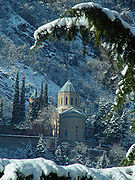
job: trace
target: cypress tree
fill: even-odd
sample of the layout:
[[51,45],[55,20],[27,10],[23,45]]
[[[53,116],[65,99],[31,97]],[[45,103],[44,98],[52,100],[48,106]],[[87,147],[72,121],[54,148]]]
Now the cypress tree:
[[37,88],[35,88],[35,92],[34,103],[33,116],[34,119],[37,118],[38,113],[39,109],[39,98],[37,96]]
[[3,120],[3,101],[4,100],[0,99],[0,119]]
[[11,124],[13,127],[15,123],[16,124],[19,123],[20,119],[20,110],[19,95],[19,74],[17,70],[15,83],[14,90],[14,96],[13,105],[12,116],[12,120]]
[[43,101],[44,107],[46,107],[48,106],[48,87],[47,83],[45,83],[44,94],[44,101],[43,99],[44,103]]
[[43,105],[43,81],[42,79],[41,84],[40,94],[39,101],[39,109],[42,109]]
[[25,121],[25,77],[23,74],[21,84],[21,90],[20,103],[20,116],[22,121]]

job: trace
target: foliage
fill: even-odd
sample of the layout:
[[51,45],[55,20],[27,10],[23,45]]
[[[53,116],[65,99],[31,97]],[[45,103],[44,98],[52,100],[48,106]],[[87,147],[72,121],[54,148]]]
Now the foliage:
[[16,77],[14,91],[14,98],[13,103],[12,116],[11,125],[13,126],[19,124],[22,120],[24,123],[25,119],[25,78],[24,74],[22,77],[21,84],[21,93],[19,93],[19,73],[17,70]]
[[43,79],[41,82],[41,86],[39,100],[39,109],[42,109],[43,107]]
[[23,74],[21,84],[21,89],[20,102],[20,113],[21,121],[25,121],[25,77]]
[[45,83],[44,92],[44,103],[43,101],[44,107],[46,107],[48,106],[48,88],[47,83]]
[[16,124],[20,122],[20,109],[19,94],[19,74],[17,71],[16,76],[15,84],[14,91],[14,98],[13,103],[12,118],[12,122],[11,120],[12,125]]
[[114,144],[110,149],[108,154],[110,155],[108,156],[110,160],[111,164],[114,164],[112,165],[117,166],[125,156],[126,154],[126,150],[119,142],[118,144]]
[[129,166],[135,164],[135,144],[133,144],[129,149],[126,155],[126,158],[121,161],[119,165],[120,166]]
[[[123,24],[122,20],[117,15],[113,21],[112,21],[102,9],[101,7],[95,5],[92,6],[88,8],[87,7],[79,8],[72,8],[65,12],[65,13],[62,17],[62,19],[59,19],[58,23],[63,20],[63,18],[68,17],[72,22],[70,26],[66,26],[63,22],[63,25],[54,25],[50,31],[44,30],[40,32],[36,31],[37,35],[36,39],[35,46],[39,46],[40,42],[47,40],[45,39],[55,39],[60,40],[64,38],[64,39],[69,41],[74,40],[78,31],[82,35],[82,39],[84,44],[91,36],[94,37],[95,41],[95,45],[98,46],[102,44],[104,42],[110,46],[110,48],[113,46],[112,50],[117,60],[115,61],[117,65],[117,72],[119,79],[118,87],[119,93],[118,91],[116,101],[112,108],[112,111],[121,109],[123,107],[124,103],[130,95],[131,92],[135,92],[135,83],[134,79],[135,71],[135,63],[134,59],[135,55],[134,48],[135,40],[135,36],[131,33],[130,28],[126,28]],[[78,27],[77,23],[80,17],[82,17],[85,16],[88,21],[88,29],[87,27],[82,25]],[[126,74],[122,75],[121,71],[125,70],[125,66],[127,69]],[[68,19],[67,22],[68,24]]]
[[45,153],[47,149],[46,148],[46,143],[43,137],[43,134],[41,134],[36,148],[38,153]]
[[38,114],[37,118],[34,119],[32,123],[33,128],[35,126],[37,131],[38,129],[41,134],[41,132],[44,133],[50,135],[52,128],[51,124],[52,122],[51,123],[52,114],[55,114],[56,110],[56,107],[53,105],[49,105],[48,107],[44,107]]
[[100,98],[98,110],[98,114],[95,118],[94,122],[95,134],[96,139],[100,139],[102,142],[111,144],[120,142],[125,140],[125,138],[128,138],[129,130],[129,124],[127,114],[129,113],[125,110],[127,109],[123,110],[116,112],[115,112],[108,117],[108,116],[105,115],[107,114],[109,110],[112,105],[112,102],[110,102],[105,98]]
[[99,159],[97,163],[96,168],[104,168],[108,166],[110,162],[108,157],[107,156],[107,152],[105,151],[104,150],[103,154]]
[[3,123],[3,99],[0,98],[0,122]]
[[59,145],[56,150],[55,153],[55,159],[57,164],[62,165],[68,165],[68,158],[66,149],[63,148]]

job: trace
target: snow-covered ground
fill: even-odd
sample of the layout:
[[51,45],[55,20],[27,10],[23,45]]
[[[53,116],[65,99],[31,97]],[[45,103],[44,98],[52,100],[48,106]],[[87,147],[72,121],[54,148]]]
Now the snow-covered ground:
[[104,169],[99,169],[89,168],[80,164],[76,164],[65,166],[60,166],[56,164],[52,161],[41,158],[36,158],[38,159],[32,159],[18,160],[0,159],[0,170],[1,174],[3,172],[4,174],[1,178],[1,180],[10,180],[8,179],[16,180],[18,176],[22,177],[24,179],[29,176],[32,175],[34,180],[40,180],[40,178],[43,174],[47,177],[52,171],[52,173],[56,173],[58,177],[69,177],[72,179],[78,179],[78,177],[86,177],[88,180],[91,176],[93,180],[134,180],[135,178],[135,166],[121,167],[108,168]]

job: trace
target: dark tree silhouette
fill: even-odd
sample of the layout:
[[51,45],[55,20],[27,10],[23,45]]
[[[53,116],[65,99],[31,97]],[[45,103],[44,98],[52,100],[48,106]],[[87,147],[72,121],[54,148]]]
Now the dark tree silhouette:
[[20,110],[19,95],[19,74],[17,71],[16,76],[15,84],[14,91],[14,98],[13,103],[12,118],[11,125],[14,126],[14,125],[19,123],[20,121]]
[[23,74],[21,84],[21,89],[20,102],[20,113],[21,121],[25,121],[25,77]]
[[44,107],[47,107],[48,105],[48,87],[47,83],[45,83],[44,92],[44,100],[43,104],[44,102]]

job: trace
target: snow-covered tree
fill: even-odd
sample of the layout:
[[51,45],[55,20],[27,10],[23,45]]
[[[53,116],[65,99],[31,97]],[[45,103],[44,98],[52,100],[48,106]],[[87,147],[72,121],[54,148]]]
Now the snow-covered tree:
[[43,137],[43,134],[41,134],[36,148],[38,153],[45,153],[47,151],[46,147],[46,143]]
[[46,147],[46,142],[43,136],[43,134],[41,134],[36,148],[36,152],[37,156],[36,154],[37,157],[42,157],[46,159],[54,159],[53,155]]
[[129,149],[127,153],[126,154],[126,158],[121,161],[119,165],[122,166],[127,166],[135,164],[135,144],[133,144]]
[[34,158],[35,156],[34,147],[33,149],[30,139],[29,142],[27,144],[23,144],[25,149],[24,152],[24,153],[27,159],[28,158]]
[[58,145],[56,150],[55,151],[55,159],[57,164],[62,165],[67,165],[68,163],[68,158],[67,154],[66,149],[62,148],[62,146],[60,145]]
[[118,165],[125,156],[126,154],[126,149],[119,143],[115,144],[117,143],[113,144],[113,147],[112,145],[109,151],[108,156],[108,157],[110,161],[111,165],[116,166]]
[[108,167],[108,166],[110,162],[108,157],[107,156],[107,152],[105,151],[104,150],[103,154],[99,159],[97,163],[96,169],[97,168],[103,168]]
[[118,81],[118,87],[116,93],[117,97],[111,111],[113,111],[121,108],[131,92],[135,93],[135,88],[134,84],[135,84],[134,78],[135,72],[135,63],[134,59],[135,55],[135,50],[134,46],[135,42],[135,31],[134,27],[132,27],[121,18],[119,13],[115,11],[110,10],[106,8],[104,8],[97,4],[92,2],[88,3],[84,3],[78,4],[73,7],[65,12],[60,18],[54,21],[40,27],[36,30],[34,34],[35,42],[34,46],[31,47],[31,51],[32,50],[43,42],[47,39],[55,39],[59,40],[64,38],[64,39],[69,41],[74,40],[78,32],[82,35],[82,38],[84,46],[88,39],[94,38],[95,44],[97,46],[101,45],[106,42],[106,44],[114,55],[116,65],[117,69]]
[[51,121],[52,116],[56,111],[56,107],[53,105],[49,105],[48,107],[44,107],[38,114],[37,118],[33,120],[32,125],[32,126],[36,128],[37,132],[38,130],[40,134],[42,131],[42,133],[50,135],[52,130]]
[[78,163],[89,166],[89,167],[93,166],[93,163],[89,157],[88,150],[88,149],[87,145],[81,142],[77,142],[74,144],[76,144],[74,148],[70,151],[68,156],[69,158],[69,162],[70,164],[77,163]]

